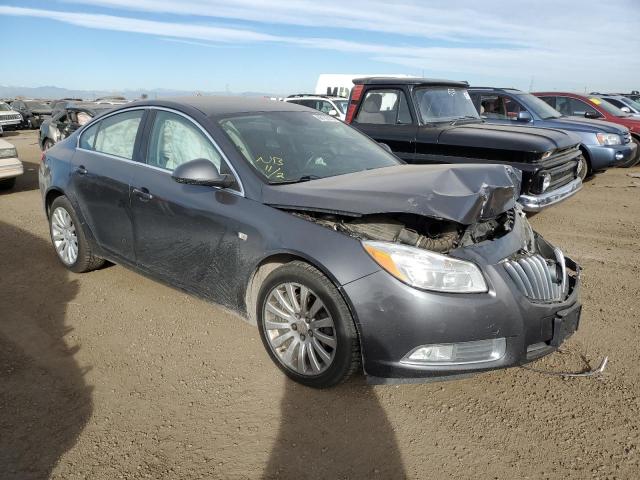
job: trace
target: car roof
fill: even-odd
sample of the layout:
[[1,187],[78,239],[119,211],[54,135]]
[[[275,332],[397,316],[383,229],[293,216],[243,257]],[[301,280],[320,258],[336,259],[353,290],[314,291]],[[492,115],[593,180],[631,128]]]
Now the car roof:
[[472,86],[467,88],[471,91],[479,91],[502,92],[506,92],[516,94],[520,94],[527,93],[517,89],[509,87],[484,87]]
[[345,97],[333,96],[318,94],[298,94],[294,95],[290,95],[284,100],[307,99],[313,99],[334,100],[349,100]]
[[353,79],[353,83],[357,85],[384,85],[388,84],[399,85],[442,85],[466,88],[468,86],[468,82],[464,81],[457,81],[451,80],[416,77],[366,77],[364,78]]
[[139,106],[156,106],[174,108],[177,106],[186,106],[194,108],[198,110],[207,116],[227,115],[240,113],[259,112],[292,111],[309,112],[308,108],[288,102],[277,101],[264,98],[250,97],[226,96],[188,96],[186,97],[174,97],[148,101],[150,100],[137,101],[121,106],[121,108],[129,108]]

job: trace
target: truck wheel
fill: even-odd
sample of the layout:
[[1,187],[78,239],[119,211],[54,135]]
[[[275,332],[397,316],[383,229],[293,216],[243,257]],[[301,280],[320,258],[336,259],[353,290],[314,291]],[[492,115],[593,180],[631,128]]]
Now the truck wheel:
[[273,361],[285,374],[298,383],[315,388],[328,388],[343,382],[357,370],[360,364],[360,349],[358,335],[350,312],[343,298],[331,281],[317,269],[302,261],[294,261],[278,268],[269,274],[260,288],[257,305],[258,326],[263,343]]
[[591,163],[588,158],[585,154],[584,154],[579,157],[578,161],[580,162],[580,168],[578,176],[583,183],[587,178],[590,178],[593,174],[591,166]]
[[53,202],[49,211],[50,234],[53,246],[59,259],[64,266],[73,272],[82,273],[97,269],[104,264],[104,260],[94,255],[87,240],[82,226],[69,200],[64,196],[59,196]]
[[14,177],[15,178],[3,179],[5,180],[0,180],[0,190],[8,190],[14,187],[16,182],[16,178]]

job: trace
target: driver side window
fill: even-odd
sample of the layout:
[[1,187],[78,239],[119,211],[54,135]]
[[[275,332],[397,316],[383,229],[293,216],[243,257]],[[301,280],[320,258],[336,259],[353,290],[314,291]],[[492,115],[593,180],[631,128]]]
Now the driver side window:
[[147,164],[160,168],[172,171],[181,164],[197,159],[206,159],[210,161],[221,171],[222,160],[220,155],[210,141],[194,123],[180,115],[164,111],[157,111],[149,143],[147,155]]

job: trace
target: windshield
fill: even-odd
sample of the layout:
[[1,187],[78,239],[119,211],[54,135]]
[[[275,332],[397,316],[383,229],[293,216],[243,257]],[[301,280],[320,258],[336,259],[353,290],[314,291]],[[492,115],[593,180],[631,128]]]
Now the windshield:
[[419,88],[415,93],[416,100],[423,123],[446,122],[467,118],[474,119],[480,119],[479,115],[467,91],[463,88],[441,87]]
[[25,102],[28,107],[33,110],[51,110],[50,106],[47,105],[43,103],[37,102]]
[[638,112],[640,112],[640,103],[630,98],[626,98],[626,96],[624,100],[621,100],[628,106],[632,108]]
[[221,120],[219,124],[251,166],[270,184],[287,183],[329,177],[366,170],[392,166],[402,162],[364,135],[335,118],[319,112],[268,112],[233,117]]
[[11,111],[11,109],[6,103],[2,102],[0,102],[0,111]]
[[561,118],[562,114],[556,110],[544,101],[534,95],[528,93],[520,94],[521,97],[526,98],[528,107],[537,115],[542,119]]
[[610,103],[605,100],[599,98],[593,97],[589,97],[589,101],[594,104],[598,106],[604,110],[608,113],[617,117],[627,117],[631,115],[621,110],[617,107]]
[[334,101],[334,102],[336,106],[337,106],[340,111],[340,113],[345,114],[348,106],[348,101],[346,100],[338,100]]

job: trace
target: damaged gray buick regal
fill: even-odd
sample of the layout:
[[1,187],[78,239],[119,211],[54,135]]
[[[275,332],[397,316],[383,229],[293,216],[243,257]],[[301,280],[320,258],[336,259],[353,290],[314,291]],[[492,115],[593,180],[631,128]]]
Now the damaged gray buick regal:
[[330,116],[289,103],[237,98],[196,97],[162,101],[145,101],[126,105],[98,118],[42,154],[40,185],[54,249],[62,264],[76,273],[96,269],[108,259],[239,312],[257,326],[266,349],[278,367],[296,382],[318,388],[334,386],[362,368],[371,383],[414,382],[436,377],[454,377],[526,363],[554,351],[579,326],[579,266],[533,231],[516,202],[520,189],[520,173],[506,165],[407,165],[362,134]]

